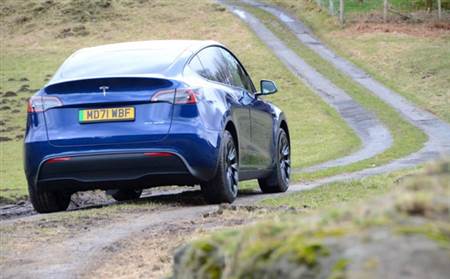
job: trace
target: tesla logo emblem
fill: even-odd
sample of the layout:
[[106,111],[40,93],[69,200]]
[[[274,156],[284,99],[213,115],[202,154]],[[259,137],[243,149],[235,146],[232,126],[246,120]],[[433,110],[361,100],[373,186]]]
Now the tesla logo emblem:
[[110,89],[109,88],[108,86],[103,86],[99,87],[100,91],[101,89],[103,93],[103,96],[106,96],[106,90]]

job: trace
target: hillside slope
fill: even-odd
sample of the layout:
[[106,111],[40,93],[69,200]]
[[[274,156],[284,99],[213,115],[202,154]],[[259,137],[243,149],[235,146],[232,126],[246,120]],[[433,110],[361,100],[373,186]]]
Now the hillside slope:
[[288,119],[292,119],[290,126],[293,143],[293,164],[297,167],[307,166],[345,155],[359,147],[359,140],[333,109],[329,107],[306,86],[297,80],[258,40],[240,21],[230,14],[221,6],[209,0],[187,1],[103,0],[86,1],[78,0],[41,0],[23,1],[5,0],[0,3],[0,10],[2,21],[0,28],[1,41],[0,66],[1,129],[0,142],[1,146],[0,193],[0,201],[11,202],[26,198],[26,183],[23,175],[21,142],[23,137],[26,114],[26,100],[39,88],[43,86],[57,68],[71,53],[79,48],[117,42],[162,39],[210,39],[222,42],[238,55],[247,67],[255,83],[264,78],[275,80],[279,86],[281,92],[269,98],[286,112]]

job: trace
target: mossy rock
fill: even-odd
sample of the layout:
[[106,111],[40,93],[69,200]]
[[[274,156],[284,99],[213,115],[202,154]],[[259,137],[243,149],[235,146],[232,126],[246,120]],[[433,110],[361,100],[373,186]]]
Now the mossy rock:
[[391,193],[355,207],[341,208],[324,211],[308,218],[282,217],[259,223],[240,230],[230,230],[216,233],[204,239],[195,241],[183,247],[176,253],[172,279],[262,279],[283,278],[287,279],[308,278],[400,278],[408,274],[408,278],[447,278],[450,273],[450,202],[450,166],[449,161],[428,167],[426,171],[418,175],[401,179]]

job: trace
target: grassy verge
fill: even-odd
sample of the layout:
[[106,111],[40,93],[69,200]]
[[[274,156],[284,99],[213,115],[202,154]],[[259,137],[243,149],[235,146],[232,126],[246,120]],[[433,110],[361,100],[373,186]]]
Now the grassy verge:
[[297,178],[310,179],[330,175],[342,172],[354,171],[383,164],[388,162],[394,159],[402,157],[420,149],[427,138],[425,134],[418,129],[401,118],[397,112],[391,107],[376,97],[367,90],[339,71],[330,63],[326,61],[307,47],[300,43],[292,32],[272,15],[259,9],[246,6],[246,8],[256,16],[290,48],[294,51],[308,63],[339,87],[346,91],[351,97],[369,110],[375,113],[380,119],[390,130],[394,141],[392,147],[377,156],[346,166],[332,168],[309,174],[295,175],[296,180]]
[[364,12],[360,6],[368,6],[376,1],[365,1],[363,5],[355,4],[354,14],[360,14],[359,20],[341,29],[336,18],[330,16],[316,5],[314,1],[266,0],[265,2],[274,4],[284,8],[302,20],[307,25],[328,45],[341,56],[348,59],[385,84],[400,94],[446,121],[450,123],[450,112],[448,108],[450,104],[450,58],[450,32],[446,29],[430,20],[420,24],[411,24],[399,22],[383,24],[379,23],[365,23]]
[[363,178],[359,180],[355,180],[331,183],[325,186],[316,188],[311,190],[303,191],[275,198],[268,198],[259,202],[261,205],[277,207],[278,206],[286,206],[298,208],[308,211],[315,211],[320,209],[333,208],[337,208],[343,205],[350,203],[368,199],[385,194],[393,189],[401,178],[418,172],[418,169],[408,169],[387,174],[379,175]]
[[[294,76],[241,22],[219,5],[207,0],[193,1],[121,1],[87,1],[69,0],[48,2],[36,1],[19,1],[7,0],[0,4],[3,23],[0,27],[1,42],[0,65],[0,90],[1,102],[0,109],[2,125],[1,137],[0,180],[0,199],[10,201],[26,196],[26,184],[22,169],[23,164],[21,147],[26,115],[26,99],[34,93],[36,89],[42,87],[51,75],[67,56],[77,49],[102,44],[129,41],[161,39],[208,39],[220,41],[230,47],[242,60],[247,67],[255,82],[263,78],[275,80],[280,88],[280,93],[267,98],[282,108],[287,115],[290,127],[293,147],[293,165],[299,167],[306,166],[343,156],[358,148],[360,142],[353,132],[338,115]],[[190,27],[186,28],[188,22]]]

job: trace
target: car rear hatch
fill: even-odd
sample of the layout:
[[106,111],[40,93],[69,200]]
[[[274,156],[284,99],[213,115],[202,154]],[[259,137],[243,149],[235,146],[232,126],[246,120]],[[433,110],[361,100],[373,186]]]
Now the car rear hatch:
[[168,134],[171,124],[173,104],[166,102],[151,102],[151,97],[157,92],[178,87],[178,81],[158,78],[130,77],[120,77],[118,78],[105,78],[87,79],[63,82],[47,86],[44,90],[43,100],[54,104],[47,105],[44,112],[49,143],[53,145],[62,146],[105,145],[160,141]]

